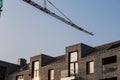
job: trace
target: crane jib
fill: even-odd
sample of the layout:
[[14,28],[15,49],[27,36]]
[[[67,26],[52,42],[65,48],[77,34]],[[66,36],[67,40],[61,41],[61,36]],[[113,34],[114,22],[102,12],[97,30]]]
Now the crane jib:
[[66,19],[52,12],[45,7],[43,7],[36,3],[30,0],[22,0],[24,1],[31,5],[44,12],[47,14],[48,14],[53,17],[71,26],[72,27],[76,28],[77,29],[90,35],[95,35],[91,32],[88,32],[88,31],[80,27],[75,24],[68,18]]

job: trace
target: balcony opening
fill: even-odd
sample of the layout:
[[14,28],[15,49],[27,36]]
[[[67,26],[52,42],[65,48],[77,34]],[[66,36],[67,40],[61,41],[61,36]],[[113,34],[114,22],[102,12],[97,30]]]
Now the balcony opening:
[[103,58],[102,61],[103,66],[104,65],[114,63],[118,62],[117,61],[116,56],[112,56],[112,57]]
[[103,58],[102,60],[103,70],[104,73],[111,72],[117,70],[117,60],[116,56],[112,56],[112,57]]

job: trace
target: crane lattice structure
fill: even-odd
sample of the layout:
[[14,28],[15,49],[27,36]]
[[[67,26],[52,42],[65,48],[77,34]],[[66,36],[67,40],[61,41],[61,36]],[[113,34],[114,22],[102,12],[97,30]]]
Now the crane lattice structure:
[[[95,35],[93,33],[86,30],[80,27],[74,23],[66,16],[56,7],[55,8],[55,4],[54,6],[49,0],[44,0],[44,6],[43,7],[38,4],[35,2],[31,0],[22,0],[25,2],[33,6],[38,9],[51,16],[69,25],[72,27],[77,29],[90,35]],[[66,18],[64,18],[56,14],[48,9],[47,10],[46,3],[47,2],[48,2],[56,9]]]

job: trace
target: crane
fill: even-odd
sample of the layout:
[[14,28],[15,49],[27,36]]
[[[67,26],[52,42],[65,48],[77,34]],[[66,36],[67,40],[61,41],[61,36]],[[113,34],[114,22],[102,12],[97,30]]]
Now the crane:
[[[25,2],[33,6],[38,9],[51,16],[69,25],[72,27],[77,29],[81,31],[90,35],[95,35],[93,33],[86,30],[80,27],[74,23],[67,17],[57,8],[48,0],[44,0],[44,6],[43,7],[35,2],[31,0],[22,0]],[[46,8],[46,1],[47,1],[61,13],[65,18],[62,17],[58,15]]]

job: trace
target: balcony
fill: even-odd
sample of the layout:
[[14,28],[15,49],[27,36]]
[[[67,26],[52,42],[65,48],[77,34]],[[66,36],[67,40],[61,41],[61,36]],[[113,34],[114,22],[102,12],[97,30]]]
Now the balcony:
[[61,80],[75,80],[75,76],[70,76],[72,77],[61,78]]
[[76,80],[76,76],[68,76],[68,70],[62,70],[61,73],[61,79],[59,80]]
[[103,73],[105,73],[112,72],[117,70],[117,63],[113,63],[109,64],[103,65]]

